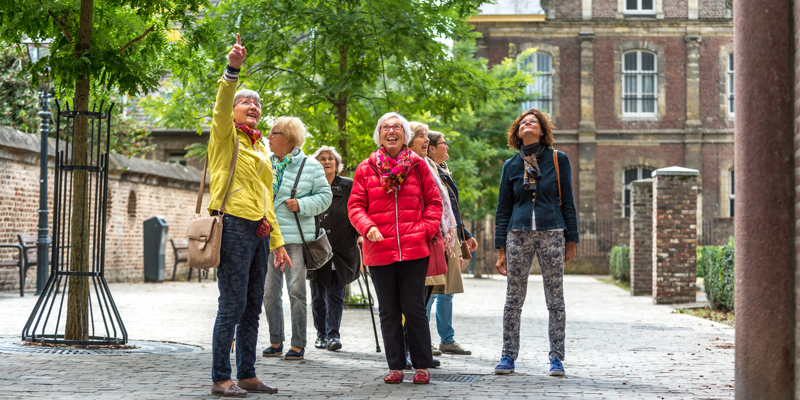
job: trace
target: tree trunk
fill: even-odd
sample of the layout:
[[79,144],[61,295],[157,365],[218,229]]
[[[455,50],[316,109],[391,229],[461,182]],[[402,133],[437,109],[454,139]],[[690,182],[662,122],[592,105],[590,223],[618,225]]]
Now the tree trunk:
[[[347,145],[348,141],[345,136],[346,132],[346,124],[349,99],[348,95],[342,91],[337,92],[337,123],[339,135],[339,141],[338,146],[342,159],[343,167],[347,167],[348,156]],[[346,46],[342,45],[339,50],[340,60],[340,80],[343,80],[347,69],[347,50]]]
[[[90,236],[88,211],[89,203],[87,196],[87,170],[74,170],[73,175],[70,250],[70,270],[74,272],[89,272],[89,240]],[[87,340],[89,336],[88,328],[89,310],[88,302],[89,298],[89,281],[87,276],[69,276],[69,283],[67,318],[64,339],[69,340]],[[92,41],[93,0],[81,0],[77,48],[80,56],[90,49]],[[75,117],[75,133],[73,141],[73,156],[72,165],[86,165],[87,155],[88,118],[80,115]],[[89,103],[90,79],[89,75],[83,75],[76,81],[74,107],[75,111],[88,111]]]

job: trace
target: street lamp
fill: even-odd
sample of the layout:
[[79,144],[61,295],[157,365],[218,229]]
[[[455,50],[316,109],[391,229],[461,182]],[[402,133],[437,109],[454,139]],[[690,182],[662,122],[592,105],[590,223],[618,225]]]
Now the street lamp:
[[[37,272],[36,295],[40,295],[43,291],[48,279],[48,266],[49,262],[48,251],[50,245],[48,224],[47,185],[48,142],[51,114],[49,110],[50,92],[46,82],[39,87],[39,94],[41,110],[38,114],[40,118],[40,131],[41,135],[40,152],[40,194],[38,216],[37,261]],[[51,40],[34,41],[26,37],[22,39],[28,50],[30,61],[35,63],[49,54],[49,47]]]

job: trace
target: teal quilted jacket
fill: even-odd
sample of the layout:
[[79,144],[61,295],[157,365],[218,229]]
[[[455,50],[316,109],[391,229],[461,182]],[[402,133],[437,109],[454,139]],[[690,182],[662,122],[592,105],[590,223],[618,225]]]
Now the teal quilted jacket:
[[291,194],[302,160],[306,160],[297,188],[296,196],[299,206],[298,216],[306,240],[316,239],[314,216],[320,214],[328,209],[332,200],[332,192],[325,176],[324,169],[318,161],[305,155],[300,148],[295,148],[292,154],[292,161],[284,171],[282,182],[275,193],[273,201],[278,224],[286,244],[297,244],[302,243],[294,213],[289,210],[285,201],[291,198]]

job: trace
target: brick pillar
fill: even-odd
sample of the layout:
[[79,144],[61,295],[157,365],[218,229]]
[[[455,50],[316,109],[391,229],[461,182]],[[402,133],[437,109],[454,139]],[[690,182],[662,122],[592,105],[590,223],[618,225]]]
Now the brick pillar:
[[643,179],[632,182],[630,229],[630,264],[631,270],[630,274],[631,296],[651,295],[653,291],[652,281],[653,277],[652,269],[653,261],[652,249],[653,243],[652,237],[653,229],[652,221],[653,215],[653,179]]
[[697,231],[696,214],[697,210],[698,170],[679,167],[669,167],[653,171],[653,206],[652,235],[653,245],[652,252],[653,268],[652,295],[655,304],[691,303],[696,301],[696,251]]

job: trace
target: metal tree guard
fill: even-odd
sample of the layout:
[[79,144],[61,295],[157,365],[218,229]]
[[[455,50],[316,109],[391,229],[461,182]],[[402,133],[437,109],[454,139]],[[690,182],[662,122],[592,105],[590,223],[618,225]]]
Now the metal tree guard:
[[[50,276],[22,332],[22,340],[31,342],[73,345],[118,345],[127,343],[127,333],[109,289],[104,275],[107,196],[111,114],[113,103],[103,112],[103,100],[89,112],[70,111],[68,102],[62,112],[60,103],[56,101],[57,114],[56,129],[58,136],[56,147],[54,192],[53,239]],[[73,207],[86,206],[84,217],[88,220],[88,231],[82,233],[88,236],[89,271],[70,271],[70,237],[74,229],[84,229],[85,224],[75,227],[70,226]],[[81,340],[65,340],[67,312],[64,307],[69,293],[70,279],[77,279],[78,294],[88,290],[88,302],[84,304],[81,297],[80,317],[87,320],[87,324],[81,324]],[[75,117],[85,115],[89,122],[85,165],[78,165],[73,161],[75,128]],[[73,204],[73,175],[76,170],[86,170],[86,204]]]

